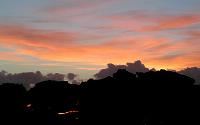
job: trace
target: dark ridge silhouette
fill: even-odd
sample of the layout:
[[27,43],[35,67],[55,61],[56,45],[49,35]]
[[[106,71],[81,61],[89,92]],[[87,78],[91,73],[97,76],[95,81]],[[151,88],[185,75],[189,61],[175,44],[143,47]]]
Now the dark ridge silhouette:
[[193,119],[196,114],[199,110],[198,106],[194,108],[193,106],[199,102],[195,98],[196,95],[199,95],[199,87],[193,86],[194,80],[188,77],[172,72],[162,70],[158,72],[151,71],[146,73],[138,73],[135,75],[130,73],[125,70],[118,70],[112,77],[108,77],[104,79],[100,80],[90,80],[87,82],[82,84],[82,86],[85,86],[87,93],[86,99],[83,99],[81,106],[84,106],[83,110],[82,115],[86,120],[88,124],[94,124],[99,123],[104,124],[108,123],[111,124],[115,123],[139,125],[145,125],[176,124],[180,124],[185,123],[192,124],[195,120]]
[[36,86],[30,90],[28,94],[29,96],[29,102],[31,105],[31,109],[35,115],[31,117],[35,119],[39,119],[35,122],[39,121],[39,123],[34,123],[36,124],[40,124],[42,120],[43,124],[51,124],[55,123],[70,124],[67,122],[71,122],[73,120],[77,123],[76,118],[79,118],[78,113],[77,113],[73,116],[62,119],[62,117],[58,117],[60,112],[60,114],[71,111],[79,111],[79,107],[78,103],[79,97],[79,87],[78,85],[70,84],[67,82],[63,81],[57,82],[59,81],[45,81],[40,83],[36,84]]
[[200,85],[200,68],[196,67],[192,67],[190,68],[186,68],[178,72],[179,73],[190,77],[194,79],[195,79],[196,83],[195,81],[195,84]]
[[26,96],[26,89],[22,86],[24,85],[10,83],[7,83],[0,85],[0,124],[3,125],[3,124],[8,125],[13,123],[17,123],[22,124],[24,122],[24,118],[26,118],[25,113],[24,106],[25,108]]
[[[150,71],[156,71],[156,69],[154,68],[150,69],[145,66],[142,62],[141,60],[138,60],[132,63],[126,63],[126,65],[116,65],[111,63],[107,64],[107,68],[103,69],[102,69],[97,73],[93,76],[97,79],[100,79],[105,78],[109,76],[113,76],[113,74],[117,72],[120,69],[126,69],[128,72],[133,73],[142,72],[144,73]],[[179,71],[174,70],[172,69],[168,69],[168,71],[173,71],[178,73],[181,74],[188,76],[194,79],[195,79],[195,83],[196,85],[200,85],[200,68],[196,67],[189,67],[191,68],[186,68]]]
[[[36,84],[36,86],[28,91],[21,85],[11,84],[6,84],[0,85],[0,94],[1,100],[0,115],[1,113],[0,122],[1,125],[14,123],[15,124],[24,124],[24,123],[32,125],[42,124],[47,125],[78,125],[82,124],[86,125],[107,124],[155,125],[182,125],[180,124],[196,125],[200,124],[199,116],[200,108],[199,109],[200,104],[198,99],[200,95],[200,87],[194,84],[195,81],[191,78],[171,71],[167,71],[163,70],[159,71],[151,71],[144,73],[137,73],[133,74],[123,69],[120,69],[111,76],[97,80],[91,79],[86,82],[82,82],[80,85],[70,84],[65,81],[46,81]],[[6,119],[8,119],[6,123]]]

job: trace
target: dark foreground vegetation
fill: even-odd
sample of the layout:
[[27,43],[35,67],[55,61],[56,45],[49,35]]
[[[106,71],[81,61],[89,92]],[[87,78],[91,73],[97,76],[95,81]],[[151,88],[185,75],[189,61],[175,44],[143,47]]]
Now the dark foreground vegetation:
[[81,83],[81,85],[70,84],[64,81],[59,82],[55,81],[46,81],[39,83],[33,88],[28,91],[21,85],[17,84],[8,83],[0,85],[0,125],[23,125],[21,124],[30,125],[78,125],[82,124],[87,125],[94,125],[98,124],[105,125],[116,125],[114,124],[128,125],[180,125],[184,124],[189,125],[200,125],[200,105],[199,101],[200,95],[200,90],[199,86],[193,85],[194,80],[186,76],[181,75],[177,73],[162,70],[155,72],[151,71],[146,73],[140,73],[134,74],[130,73],[125,70],[119,70],[111,77],[99,80],[93,80],[91,79],[86,82]]

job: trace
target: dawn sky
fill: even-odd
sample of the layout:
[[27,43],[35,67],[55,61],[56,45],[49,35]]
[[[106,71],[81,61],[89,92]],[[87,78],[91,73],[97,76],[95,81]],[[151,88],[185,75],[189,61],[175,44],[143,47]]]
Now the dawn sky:
[[79,74],[83,78],[91,77],[102,68],[105,68],[107,63],[120,64],[126,64],[126,62],[133,62],[139,59],[148,67],[175,69],[181,69],[187,67],[200,66],[200,0],[0,0],[0,70],[5,70],[13,73],[20,72],[35,71],[40,70],[41,72],[48,73],[52,72],[65,73],[71,72]]

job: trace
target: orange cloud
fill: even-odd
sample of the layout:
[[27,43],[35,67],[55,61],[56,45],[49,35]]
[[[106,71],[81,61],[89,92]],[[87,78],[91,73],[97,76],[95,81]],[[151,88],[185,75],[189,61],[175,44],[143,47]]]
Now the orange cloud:
[[149,26],[142,28],[142,31],[157,31],[164,30],[175,29],[187,27],[195,24],[199,24],[200,22],[200,15],[196,15],[190,14],[192,15],[184,15],[174,16],[170,16],[162,17],[156,21],[155,20],[155,25],[153,26]]
[[183,14],[175,15],[165,14],[161,15],[157,13],[144,12],[136,11],[127,11],[129,12],[118,13],[120,14],[116,14],[109,16],[105,16],[107,17],[103,19],[106,19],[110,21],[110,23],[102,26],[98,26],[97,29],[107,30],[112,29],[124,30],[142,32],[153,32],[158,31],[169,30],[178,29],[191,26],[194,25],[200,24],[200,15],[196,13],[194,14]]
[[[99,65],[104,65],[111,62],[117,64],[123,64],[128,61],[134,61],[132,60],[142,59],[144,63],[150,66],[157,68],[162,68],[162,67],[175,69],[186,66],[194,64],[199,66],[200,62],[199,57],[195,51],[198,51],[199,49],[189,41],[177,41],[173,39],[162,37],[163,38],[158,38],[154,36],[134,36],[126,34],[119,35],[111,39],[107,39],[106,42],[89,44],[82,44],[76,41],[78,40],[85,34],[78,33],[47,31],[48,30],[33,29],[26,27],[6,26],[0,26],[0,42],[2,46],[6,47],[10,47],[16,50],[16,53],[10,52],[0,54],[0,59],[5,60],[16,60],[23,61],[21,55],[25,55],[37,58],[43,60],[48,61],[71,62],[78,62],[89,63]],[[96,37],[91,37],[91,40],[96,41]]]
[[25,61],[23,58],[19,57],[16,53],[4,52],[0,52],[0,60],[14,61],[21,62],[21,61]]

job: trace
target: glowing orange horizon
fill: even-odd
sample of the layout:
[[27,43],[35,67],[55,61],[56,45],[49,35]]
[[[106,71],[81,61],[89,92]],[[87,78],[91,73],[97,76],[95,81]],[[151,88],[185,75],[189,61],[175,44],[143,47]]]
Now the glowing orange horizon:
[[[136,60],[141,59],[144,64],[150,67],[153,67],[157,69],[163,68],[168,69],[175,69],[175,70],[187,67],[200,66],[199,50],[200,46],[198,43],[200,38],[198,30],[195,30],[180,32],[176,35],[185,35],[186,38],[178,39],[172,38],[164,35],[158,36],[153,34],[156,32],[166,30],[171,30],[190,26],[200,22],[200,17],[197,13],[192,15],[168,16],[167,18],[162,16],[159,18],[155,19],[143,16],[138,16],[138,21],[134,21],[134,23],[129,23],[134,19],[126,18],[120,18],[124,16],[107,18],[113,23],[108,27],[102,27],[102,30],[115,28],[123,30],[126,29],[140,33],[140,35],[133,35],[126,33],[111,38],[107,38],[104,35],[80,33],[81,32],[62,32],[40,29],[35,29],[21,25],[4,25],[0,24],[0,45],[4,48],[13,49],[14,51],[0,52],[0,60],[5,60],[22,62],[29,61],[22,56],[28,56],[42,60],[48,61],[69,62],[79,62],[104,66],[108,63],[119,64],[124,64],[127,62],[132,62]],[[149,25],[145,26],[139,21],[144,21],[146,20],[157,25]],[[93,68],[83,68],[81,69],[92,70],[96,70]],[[96,42],[100,39],[102,39],[106,38],[103,42]],[[86,44],[83,41],[86,40],[90,40],[90,43]]]

